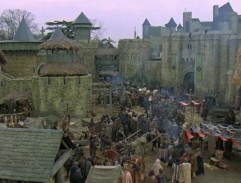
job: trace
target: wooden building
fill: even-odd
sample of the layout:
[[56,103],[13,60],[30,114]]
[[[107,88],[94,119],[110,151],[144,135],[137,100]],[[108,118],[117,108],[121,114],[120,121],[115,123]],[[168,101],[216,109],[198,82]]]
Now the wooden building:
[[64,141],[61,145],[63,134],[63,130],[41,129],[15,128],[0,128],[0,182],[4,180],[11,180],[11,183],[16,182],[20,180],[25,182],[29,182],[48,183],[53,181],[53,177],[55,177],[55,182],[64,183],[64,173],[63,166],[70,156],[71,150],[67,147],[59,149],[65,144]]

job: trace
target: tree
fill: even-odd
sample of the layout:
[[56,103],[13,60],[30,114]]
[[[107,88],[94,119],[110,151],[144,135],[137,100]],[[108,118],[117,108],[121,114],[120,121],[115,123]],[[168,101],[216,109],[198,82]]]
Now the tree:
[[[43,30],[45,30],[49,32],[44,36],[44,40],[45,40],[49,39],[54,31],[57,27],[62,31],[65,36],[71,39],[75,38],[74,37],[74,32],[73,21],[69,21],[61,20],[63,21],[56,20],[52,22],[48,22],[44,23],[48,26]],[[104,31],[100,23],[99,22],[97,27],[97,20],[93,20],[92,23],[93,30],[91,30],[91,39],[94,40],[101,40],[102,35]]]
[[91,30],[91,39],[96,40],[101,40],[101,39],[103,35],[104,31],[102,23],[97,23],[99,22],[95,19],[91,20],[92,24],[92,28],[93,26],[94,28],[95,29]]
[[105,38],[99,41],[101,42],[99,44],[101,48],[114,48],[115,46],[114,45],[116,42],[109,37],[110,38],[105,39],[107,38]]
[[32,13],[25,10],[15,9],[7,9],[2,12],[0,16],[0,39],[11,39],[13,38],[20,23],[23,17],[25,19],[29,27],[32,32],[36,32],[38,29],[38,27],[36,23],[34,23],[35,17]]
[[54,31],[57,27],[62,31],[65,36],[71,39],[74,37],[74,31],[72,25],[72,21],[64,21],[66,20],[60,21],[56,20],[52,22],[48,22],[44,23],[48,26],[44,29],[48,31],[48,32],[44,38],[44,40],[45,40],[49,39]]

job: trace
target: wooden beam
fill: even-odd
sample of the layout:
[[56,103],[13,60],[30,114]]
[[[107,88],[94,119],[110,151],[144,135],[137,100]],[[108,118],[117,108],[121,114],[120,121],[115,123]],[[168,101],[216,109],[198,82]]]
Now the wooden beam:
[[63,165],[68,159],[70,156],[72,150],[70,149],[62,155],[55,163],[53,167],[51,177],[53,177],[56,173]]

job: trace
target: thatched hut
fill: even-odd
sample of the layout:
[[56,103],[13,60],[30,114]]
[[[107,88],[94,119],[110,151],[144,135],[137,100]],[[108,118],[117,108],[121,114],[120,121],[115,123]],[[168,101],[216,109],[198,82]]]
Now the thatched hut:
[[80,63],[78,55],[77,51],[78,52],[82,47],[82,45],[76,41],[68,38],[64,36],[64,35],[59,28],[57,28],[48,41],[45,42],[40,45],[40,49],[45,50],[47,50],[47,63],[41,66],[38,72],[39,76],[81,76],[86,75],[88,74],[84,66]]
[[240,47],[237,53],[235,63],[233,78],[233,83],[238,86],[241,86],[241,47]]

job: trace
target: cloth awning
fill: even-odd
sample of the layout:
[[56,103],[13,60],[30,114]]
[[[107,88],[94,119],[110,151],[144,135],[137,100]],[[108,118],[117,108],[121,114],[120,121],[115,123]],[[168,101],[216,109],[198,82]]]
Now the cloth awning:
[[202,102],[198,100],[192,100],[192,104],[196,106],[198,106],[202,105]]
[[85,183],[114,183],[118,182],[118,180],[122,170],[122,167],[120,166],[97,166],[98,165],[91,167],[91,168]]
[[183,108],[184,107],[191,105],[189,103],[181,101],[180,104]]

